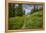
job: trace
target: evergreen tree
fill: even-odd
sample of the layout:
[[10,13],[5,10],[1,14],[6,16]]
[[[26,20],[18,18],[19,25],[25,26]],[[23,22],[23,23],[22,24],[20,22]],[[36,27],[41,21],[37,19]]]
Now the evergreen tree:
[[15,5],[16,4],[10,3],[9,4],[9,17],[14,17],[15,15],[15,7],[14,9]]
[[24,13],[22,12],[24,12],[22,8],[22,4],[17,4],[20,6],[16,7],[15,11],[15,15],[18,16],[23,16]]

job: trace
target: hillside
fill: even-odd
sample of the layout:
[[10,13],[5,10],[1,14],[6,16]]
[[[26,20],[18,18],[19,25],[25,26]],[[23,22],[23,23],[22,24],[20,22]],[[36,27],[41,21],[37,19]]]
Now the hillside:
[[43,27],[43,20],[42,22],[43,16],[42,18],[43,14],[42,12],[44,11],[40,10],[38,11],[33,13],[29,15],[19,16],[9,18],[9,23],[8,21],[9,25],[8,23],[9,27],[9,30],[12,29],[10,30],[15,29],[26,29],[24,28],[31,29],[38,29]]

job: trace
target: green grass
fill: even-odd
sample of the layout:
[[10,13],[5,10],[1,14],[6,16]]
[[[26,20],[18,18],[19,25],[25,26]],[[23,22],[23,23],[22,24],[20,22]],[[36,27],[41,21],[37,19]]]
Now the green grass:
[[37,11],[39,12],[36,12],[27,16],[28,15],[22,16],[18,16],[9,18],[9,20],[8,24],[9,28],[8,27],[9,30],[20,29],[27,29],[25,28],[30,29],[38,29],[43,27],[43,23],[42,18],[43,20],[43,15],[42,11]]

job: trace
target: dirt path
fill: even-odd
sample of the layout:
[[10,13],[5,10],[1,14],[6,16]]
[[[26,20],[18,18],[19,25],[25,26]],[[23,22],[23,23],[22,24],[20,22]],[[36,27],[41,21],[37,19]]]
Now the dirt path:
[[26,17],[24,18],[24,22],[22,28],[23,29],[24,29],[26,25]]

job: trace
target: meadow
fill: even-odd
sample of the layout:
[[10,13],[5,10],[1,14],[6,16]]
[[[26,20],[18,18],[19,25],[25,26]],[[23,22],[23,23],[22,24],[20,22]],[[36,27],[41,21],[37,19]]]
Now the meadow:
[[9,25],[8,23],[9,27],[9,30],[22,29],[38,29],[43,28],[43,11],[41,10],[37,12],[35,12],[29,15],[25,15],[21,16],[11,17],[9,19],[9,23],[8,21]]

